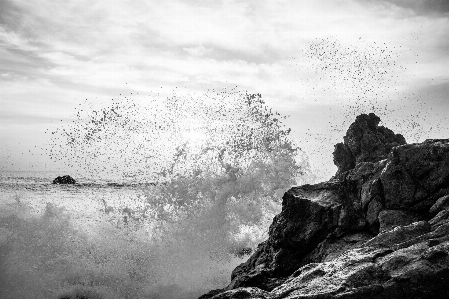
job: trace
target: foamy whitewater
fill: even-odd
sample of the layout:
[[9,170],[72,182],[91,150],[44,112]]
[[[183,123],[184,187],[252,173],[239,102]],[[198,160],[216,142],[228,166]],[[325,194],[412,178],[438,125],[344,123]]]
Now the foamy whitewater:
[[151,235],[151,230],[145,224],[131,220],[127,208],[138,206],[142,186],[134,185],[119,186],[100,182],[94,182],[77,178],[83,183],[75,185],[52,185],[51,181],[58,174],[50,172],[11,172],[1,174],[0,193],[0,270],[0,298],[54,298],[77,289],[94,290],[106,298],[195,298],[209,289],[226,285],[229,280],[229,273],[245,256],[234,251],[225,254],[218,248],[214,251],[211,247],[220,245],[206,235],[201,239],[193,234],[188,235],[188,228],[180,228],[178,233],[163,240],[155,240]]
[[[227,286],[232,269],[245,260],[259,242],[264,240],[273,216],[279,212],[282,194],[304,174],[306,163],[296,157],[299,151],[289,139],[290,131],[282,126],[280,115],[267,108],[259,95],[250,95],[233,90],[207,93],[192,100],[176,95],[164,102],[155,102],[152,109],[147,110],[127,100],[120,99],[100,110],[83,108],[87,114],[80,115],[72,125],[51,133],[54,137],[50,157],[63,161],[72,173],[40,172],[2,172],[0,183],[0,298],[70,298],[75,294],[88,294],[90,298],[144,298],[183,299],[196,298],[209,290]],[[56,176],[68,174],[78,182],[73,185],[52,185],[52,181]]]
[[[55,298],[60,294],[79,288],[96,290],[108,298],[194,298],[209,289],[226,285],[229,280],[229,273],[244,257],[244,253],[239,253],[238,242],[231,249],[229,241],[215,239],[206,231],[190,232],[195,226],[177,228],[172,234],[164,232],[166,238],[153,236],[154,228],[148,227],[148,223],[133,220],[130,211],[142,204],[141,197],[155,187],[136,184],[121,185],[105,182],[98,182],[77,178],[80,184],[72,185],[54,185],[50,183],[57,173],[23,172],[1,173],[0,193],[1,197],[1,218],[0,222],[1,236],[0,250],[2,274],[0,281],[0,298]],[[262,237],[261,230],[258,237],[252,231],[252,241],[241,237],[242,247],[251,246]],[[208,226],[214,223],[214,215],[202,219]],[[273,212],[278,208],[273,205]]]

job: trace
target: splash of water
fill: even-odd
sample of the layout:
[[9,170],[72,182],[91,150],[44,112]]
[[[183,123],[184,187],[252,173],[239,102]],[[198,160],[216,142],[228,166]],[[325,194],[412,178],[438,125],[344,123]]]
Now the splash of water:
[[[154,269],[142,277],[157,277],[159,283],[146,282],[154,290],[174,283],[183,290],[179,298],[187,298],[185,293],[189,284],[205,290],[226,285],[229,271],[246,256],[266,235],[273,216],[280,211],[280,199],[283,193],[298,181],[307,168],[307,160],[297,158],[301,150],[290,140],[290,131],[281,122],[286,118],[267,107],[260,94],[251,94],[234,89],[212,90],[200,95],[192,95],[174,91],[172,95],[164,99],[146,98],[144,104],[128,97],[115,98],[110,105],[93,110],[88,101],[77,113],[77,117],[71,126],[61,128],[54,132],[51,157],[64,161],[68,166],[80,168],[92,176],[104,176],[139,184],[139,195],[132,200],[121,204],[103,201],[105,216],[120,221],[128,239],[144,243],[152,252],[153,262],[160,266],[158,272]],[[192,266],[204,272],[198,276],[192,276]],[[227,279],[221,278],[212,285],[208,278],[223,276]]]

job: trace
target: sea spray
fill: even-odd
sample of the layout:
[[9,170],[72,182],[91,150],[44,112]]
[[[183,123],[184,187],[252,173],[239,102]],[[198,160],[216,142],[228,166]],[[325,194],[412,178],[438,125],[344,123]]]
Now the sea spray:
[[[56,130],[50,152],[52,158],[62,160],[71,169],[82,169],[83,173],[107,182],[114,181],[134,191],[127,196],[101,197],[94,206],[99,213],[94,214],[67,206],[63,210],[58,202],[46,206],[43,214],[23,217],[4,218],[9,227],[19,227],[9,231],[14,237],[8,239],[3,255],[8,264],[5,278],[8,282],[4,298],[15,298],[32,293],[37,298],[62,297],[84,292],[94,292],[106,298],[194,298],[207,290],[227,285],[232,268],[239,264],[265,236],[273,215],[279,211],[282,193],[297,181],[307,169],[307,161],[296,158],[300,150],[289,138],[290,130],[282,125],[283,117],[266,106],[261,95],[226,89],[217,91],[209,91],[201,95],[190,95],[177,92],[165,99],[152,100],[148,98],[144,104],[128,97],[115,98],[111,104],[92,110],[88,101],[78,111],[74,124]],[[11,260],[20,263],[24,256],[33,261],[14,271]],[[27,287],[19,288],[19,281],[29,281]]]
[[[189,299],[192,292],[186,285],[176,286],[177,292],[157,294],[157,290],[163,289],[163,286],[176,285],[176,276],[181,273],[174,264],[180,267],[192,266],[181,262],[178,256],[170,255],[172,248],[161,247],[138,238],[132,238],[122,230],[116,231],[105,222],[97,222],[93,234],[80,230],[72,224],[70,214],[50,203],[39,218],[24,212],[25,207],[15,207],[20,217],[14,213],[0,218],[3,237],[0,244],[0,253],[2,274],[1,279],[0,298],[53,298],[74,292],[95,292],[105,298],[182,298],[183,293]],[[197,265],[197,269],[202,269],[201,265]]]
[[[335,173],[336,169],[332,168],[332,157],[333,145],[336,144],[357,115],[373,113],[381,117],[383,124],[396,131],[402,132],[409,143],[422,142],[424,137],[440,138],[448,128],[447,116],[432,104],[435,100],[426,95],[426,89],[420,88],[421,81],[411,78],[417,75],[413,65],[418,65],[417,54],[407,46],[388,41],[367,39],[361,36],[355,39],[347,39],[337,36],[313,38],[300,52],[299,57],[295,58],[304,91],[308,90],[304,97],[304,101],[310,101],[321,106],[319,110],[321,117],[319,121],[313,120],[303,128],[310,127],[308,130],[304,130],[300,137],[302,149],[312,158],[313,172],[322,180],[326,180]],[[326,119],[326,125],[320,130],[321,121]]]
[[[295,158],[299,150],[289,138],[290,130],[283,127],[282,122],[283,117],[266,106],[260,94],[250,94],[233,89],[225,89],[194,96],[174,94],[163,101],[146,101],[146,107],[141,107],[129,98],[124,99],[123,105],[117,100],[110,106],[97,111],[92,109],[86,116],[80,117],[71,128],[53,132],[56,136],[65,138],[66,145],[55,156],[66,161],[71,166],[81,166],[92,175],[114,175],[140,182],[150,182],[156,187],[142,188],[144,204],[139,211],[128,207],[122,208],[127,221],[144,217],[149,221],[166,224],[189,218],[192,213],[199,214],[203,208],[215,209],[215,225],[222,228],[227,225],[237,226],[246,224],[244,218],[251,214],[253,224],[257,224],[257,209],[247,209],[252,205],[263,209],[265,200],[277,200],[285,189],[296,183],[296,179],[306,167],[299,167]],[[232,204],[239,205],[240,209],[228,210]],[[240,203],[246,203],[246,210]],[[234,217],[234,225],[230,219]]]

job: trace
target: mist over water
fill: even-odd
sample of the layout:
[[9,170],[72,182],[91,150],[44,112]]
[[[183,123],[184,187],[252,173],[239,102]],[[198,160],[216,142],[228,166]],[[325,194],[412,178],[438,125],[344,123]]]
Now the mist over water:
[[[61,295],[88,292],[106,298],[195,298],[211,289],[223,287],[229,282],[232,269],[245,260],[258,243],[265,239],[272,217],[279,212],[282,194],[301,179],[308,169],[307,162],[289,136],[290,131],[281,124],[284,117],[267,107],[259,94],[250,94],[234,89],[225,89],[197,95],[174,92],[169,98],[153,100],[149,96],[144,104],[130,97],[120,97],[97,109],[87,102],[75,112],[77,117],[71,126],[63,127],[54,132],[49,154],[96,183],[71,186],[53,186],[42,189],[39,201],[29,192],[31,198],[21,200],[20,193],[11,191],[0,220],[2,232],[0,247],[1,268],[3,269],[1,298],[55,298]],[[60,200],[54,195],[46,197],[47,188],[60,188]]]

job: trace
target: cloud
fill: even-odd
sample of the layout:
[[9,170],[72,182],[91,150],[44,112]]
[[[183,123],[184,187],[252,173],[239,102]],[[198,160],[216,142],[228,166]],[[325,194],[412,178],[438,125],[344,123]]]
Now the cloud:
[[[347,99],[330,88],[330,83],[325,80],[318,80],[311,71],[312,63],[303,53],[312,42],[330,36],[338,40],[342,47],[352,48],[355,44],[368,47],[375,42],[387,45],[397,56],[397,62],[407,70],[400,74],[401,84],[393,87],[399,90],[421,87],[432,78],[438,78],[439,82],[447,78],[449,42],[447,38],[449,23],[447,1],[383,0],[374,1],[358,0],[336,1],[315,0],[293,1],[280,0],[276,1],[221,1],[185,0],[163,1],[124,0],[106,1],[73,0],[59,1],[35,0],[0,0],[0,86],[2,93],[0,100],[3,115],[8,114],[9,122],[26,123],[26,115],[39,117],[52,114],[64,117],[77,100],[88,98],[93,100],[115,97],[125,91],[137,91],[147,94],[158,93],[162,86],[165,93],[176,87],[200,93],[208,89],[236,85],[251,92],[260,92],[272,107],[286,112],[325,106],[329,101],[335,106],[344,105]],[[311,113],[296,112],[302,118],[301,126],[314,117]]]
[[413,14],[420,15],[434,16],[438,17],[440,16],[449,17],[449,1],[445,0],[378,0],[374,1],[370,0],[358,0],[365,3],[377,5],[393,5],[399,8],[401,8],[413,13]]
[[[421,25],[414,20],[402,21],[398,11],[386,9],[368,10],[357,1],[334,2],[330,1],[206,1],[177,1],[165,2],[116,0],[112,6],[106,1],[70,1],[59,2],[14,0],[2,0],[2,4],[0,38],[3,47],[7,52],[2,59],[3,72],[42,77],[56,84],[75,89],[96,89],[101,92],[106,92],[119,85],[129,81],[142,90],[161,85],[193,84],[199,79],[201,87],[205,83],[233,81],[255,89],[268,85],[263,81],[277,79],[268,72],[275,70],[277,77],[289,78],[291,57],[301,58],[301,49],[316,38],[334,35],[344,44],[348,44],[362,36],[367,40],[381,40],[412,47],[413,40],[403,40],[409,30],[424,25],[423,31],[434,31],[435,23],[423,18]],[[435,46],[442,42],[447,24],[439,24],[441,32],[434,37],[425,37]],[[284,91],[284,97],[290,97],[292,92],[287,90],[280,80],[275,81],[280,85],[270,84],[273,90]],[[417,38],[423,38],[424,33],[416,31]],[[8,17],[11,11],[15,18]],[[446,46],[440,45],[443,52]]]
[[449,111],[449,77],[447,77],[445,81],[435,82],[434,83],[434,79],[425,86],[416,91],[418,95],[426,99],[425,102],[430,105],[431,105],[437,109],[442,109],[439,111]]
[[[15,126],[18,124],[26,126],[32,126],[38,124],[43,124],[47,126],[52,122],[57,122],[61,121],[61,117],[57,117],[56,115],[39,115],[35,113],[29,113],[23,114],[20,110],[16,113],[12,114],[5,111],[6,112],[0,111],[1,122],[2,126],[7,126],[11,124]],[[70,119],[64,117],[63,120],[66,121]]]
[[202,46],[199,46],[195,47],[186,47],[182,49],[191,55],[196,56],[204,56],[204,55],[212,52],[214,50],[207,48],[206,48]]

